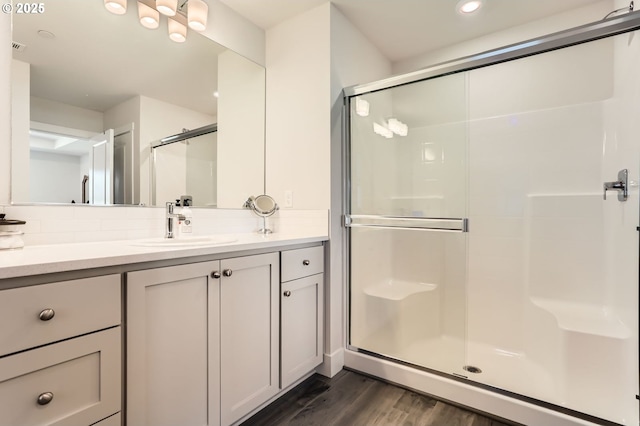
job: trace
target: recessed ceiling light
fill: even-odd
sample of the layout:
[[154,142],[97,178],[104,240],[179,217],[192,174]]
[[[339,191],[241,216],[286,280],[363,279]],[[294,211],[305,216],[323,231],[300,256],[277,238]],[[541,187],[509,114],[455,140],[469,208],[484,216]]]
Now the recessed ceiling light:
[[52,32],[44,30],[38,30],[37,33],[40,37],[48,39],[53,39],[55,38],[55,34],[52,33]]
[[482,1],[480,0],[461,0],[457,5],[457,9],[459,13],[466,14],[472,13],[478,10],[482,5]]

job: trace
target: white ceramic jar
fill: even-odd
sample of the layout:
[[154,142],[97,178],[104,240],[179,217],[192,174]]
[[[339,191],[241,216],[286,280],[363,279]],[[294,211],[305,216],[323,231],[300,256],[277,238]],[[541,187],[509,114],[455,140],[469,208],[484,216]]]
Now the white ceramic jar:
[[21,220],[16,220],[6,219],[4,214],[0,214],[0,250],[13,249],[19,249],[25,246],[22,236],[24,233],[22,229],[26,222]]

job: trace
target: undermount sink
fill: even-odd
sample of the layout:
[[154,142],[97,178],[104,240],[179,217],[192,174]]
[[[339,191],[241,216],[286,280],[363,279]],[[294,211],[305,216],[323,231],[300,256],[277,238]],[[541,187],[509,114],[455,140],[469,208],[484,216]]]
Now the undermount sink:
[[237,241],[237,239],[230,237],[203,236],[201,237],[193,237],[171,238],[172,239],[164,238],[157,238],[133,241],[129,244],[136,246],[157,247],[178,247],[201,246],[207,246],[225,244],[231,243]]

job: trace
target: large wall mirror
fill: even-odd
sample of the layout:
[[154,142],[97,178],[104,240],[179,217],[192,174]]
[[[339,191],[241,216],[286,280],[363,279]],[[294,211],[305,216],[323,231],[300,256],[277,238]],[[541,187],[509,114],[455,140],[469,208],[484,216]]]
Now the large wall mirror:
[[[103,0],[44,0],[44,14],[13,14],[12,111],[12,168],[11,197],[13,203],[48,203],[161,205],[185,195],[193,196],[193,206],[240,208],[248,196],[265,192],[264,169],[265,69],[189,28],[185,43],[175,43],[168,38],[166,17],[161,14],[160,27],[151,31],[139,24],[137,0],[129,0],[126,15],[114,15],[105,9]],[[198,137],[197,129],[216,129]],[[186,132],[194,137],[175,138]]]

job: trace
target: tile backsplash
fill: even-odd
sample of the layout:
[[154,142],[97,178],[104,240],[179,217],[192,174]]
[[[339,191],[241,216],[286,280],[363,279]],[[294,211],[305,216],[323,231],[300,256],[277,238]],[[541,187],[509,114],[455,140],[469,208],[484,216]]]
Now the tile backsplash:
[[[8,219],[20,219],[26,221],[24,238],[26,246],[137,239],[160,237],[164,235],[164,224],[165,211],[163,207],[60,205],[0,205],[0,212],[5,212]],[[254,232],[262,226],[262,220],[250,211],[242,209],[205,209],[193,208],[193,235],[203,235]],[[308,236],[328,235],[328,210],[281,210],[267,220],[269,226],[275,232]]]

